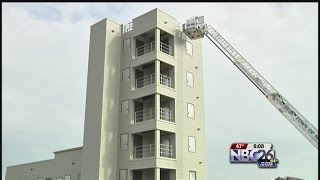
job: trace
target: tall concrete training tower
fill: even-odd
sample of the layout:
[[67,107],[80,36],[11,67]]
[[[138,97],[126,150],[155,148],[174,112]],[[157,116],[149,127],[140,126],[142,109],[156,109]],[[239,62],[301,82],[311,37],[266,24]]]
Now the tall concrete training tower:
[[177,22],[175,18],[157,9],[153,10],[133,19],[129,24],[122,25],[108,19],[104,19],[91,26],[90,39],[86,102],[83,147],[79,147],[55,152],[55,159],[8,167],[7,171],[6,180],[21,178],[25,179],[46,180],[200,180],[208,180],[204,109],[202,45],[201,39],[190,41],[182,31],[182,27]]

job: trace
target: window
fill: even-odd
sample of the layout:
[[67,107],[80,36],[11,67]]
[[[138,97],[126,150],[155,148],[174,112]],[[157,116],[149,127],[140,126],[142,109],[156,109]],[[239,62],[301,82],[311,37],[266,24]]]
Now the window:
[[121,169],[119,172],[119,180],[127,180],[127,169]]
[[196,180],[196,172],[194,171],[189,171],[189,180]]
[[81,180],[81,173],[78,173],[78,180]]
[[190,118],[194,119],[195,115],[194,110],[194,105],[190,103],[188,103],[187,106],[187,117]]
[[191,87],[194,87],[194,78],[192,73],[188,72],[187,73],[187,85]]
[[120,149],[122,150],[126,150],[128,147],[128,134],[121,134],[120,137]]
[[191,56],[193,55],[193,46],[190,42],[186,41],[186,53]]
[[121,107],[121,111],[122,115],[128,114],[129,110],[129,101],[128,100],[124,100],[123,102],[122,100]]
[[191,152],[196,152],[196,144],[195,137],[189,136],[188,139],[188,151]]
[[71,175],[66,175],[64,180],[71,180]]
[[122,82],[128,82],[130,79],[130,75],[129,71],[130,73],[129,68],[126,69],[125,68],[122,72]]
[[63,178],[62,177],[58,177],[58,178],[55,179],[57,180],[63,180]]
[[131,48],[131,40],[129,37],[127,40],[126,38],[123,42],[123,52],[126,52],[130,50]]
[[43,178],[37,178],[37,180],[43,180]]
[[52,178],[45,178],[45,180],[52,180]]

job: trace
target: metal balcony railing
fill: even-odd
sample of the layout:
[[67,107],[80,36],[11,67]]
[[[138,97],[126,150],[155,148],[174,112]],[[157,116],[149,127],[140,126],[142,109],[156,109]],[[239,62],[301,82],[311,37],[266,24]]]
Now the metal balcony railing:
[[138,57],[147,53],[151,52],[155,50],[155,43],[153,42],[149,42],[151,43],[148,43],[136,48],[135,53],[135,57]]
[[172,85],[172,81],[171,77],[168,76],[163,74],[160,74],[160,84],[167,86],[172,88],[173,86]]
[[148,108],[150,109],[146,109],[139,111],[134,112],[134,123],[138,123],[141,122],[155,119],[155,109],[153,108]]
[[172,113],[169,109],[165,108],[160,108],[160,119],[162,120],[173,121]]
[[142,77],[136,79],[135,82],[135,88],[137,89],[145,86],[150,85],[155,83],[155,74],[149,74],[147,75],[146,75]]
[[153,144],[147,144],[149,145],[145,145],[133,147],[133,159],[143,158],[147,157],[151,157],[155,156],[155,145]]
[[174,158],[174,149],[172,145],[170,145],[160,144],[160,156],[163,157]]
[[161,51],[172,56],[173,56],[173,54],[172,47],[164,43],[160,42],[160,51]]
[[183,24],[177,21],[176,24],[176,29],[180,31],[183,31]]
[[131,31],[133,29],[133,25],[131,21],[130,23],[129,23],[125,25],[124,26],[124,33]]

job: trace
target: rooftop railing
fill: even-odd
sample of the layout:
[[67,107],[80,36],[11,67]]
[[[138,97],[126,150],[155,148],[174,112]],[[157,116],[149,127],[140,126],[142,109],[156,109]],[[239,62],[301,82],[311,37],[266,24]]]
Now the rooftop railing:
[[124,25],[124,33],[131,31],[133,29],[133,25],[131,21],[130,23]]
[[176,29],[180,31],[183,31],[183,24],[177,21],[176,24]]

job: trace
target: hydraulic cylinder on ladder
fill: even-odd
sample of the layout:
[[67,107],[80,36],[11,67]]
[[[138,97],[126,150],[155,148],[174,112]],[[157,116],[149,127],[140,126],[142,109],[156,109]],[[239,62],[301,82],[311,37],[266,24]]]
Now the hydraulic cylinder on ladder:
[[211,42],[215,44],[240,71],[254,84],[279,111],[300,133],[318,149],[318,130],[292,105],[256,70],[249,63],[211,26],[204,23],[204,16],[194,17],[189,18],[183,26],[183,32],[192,40],[198,39],[207,36]]

